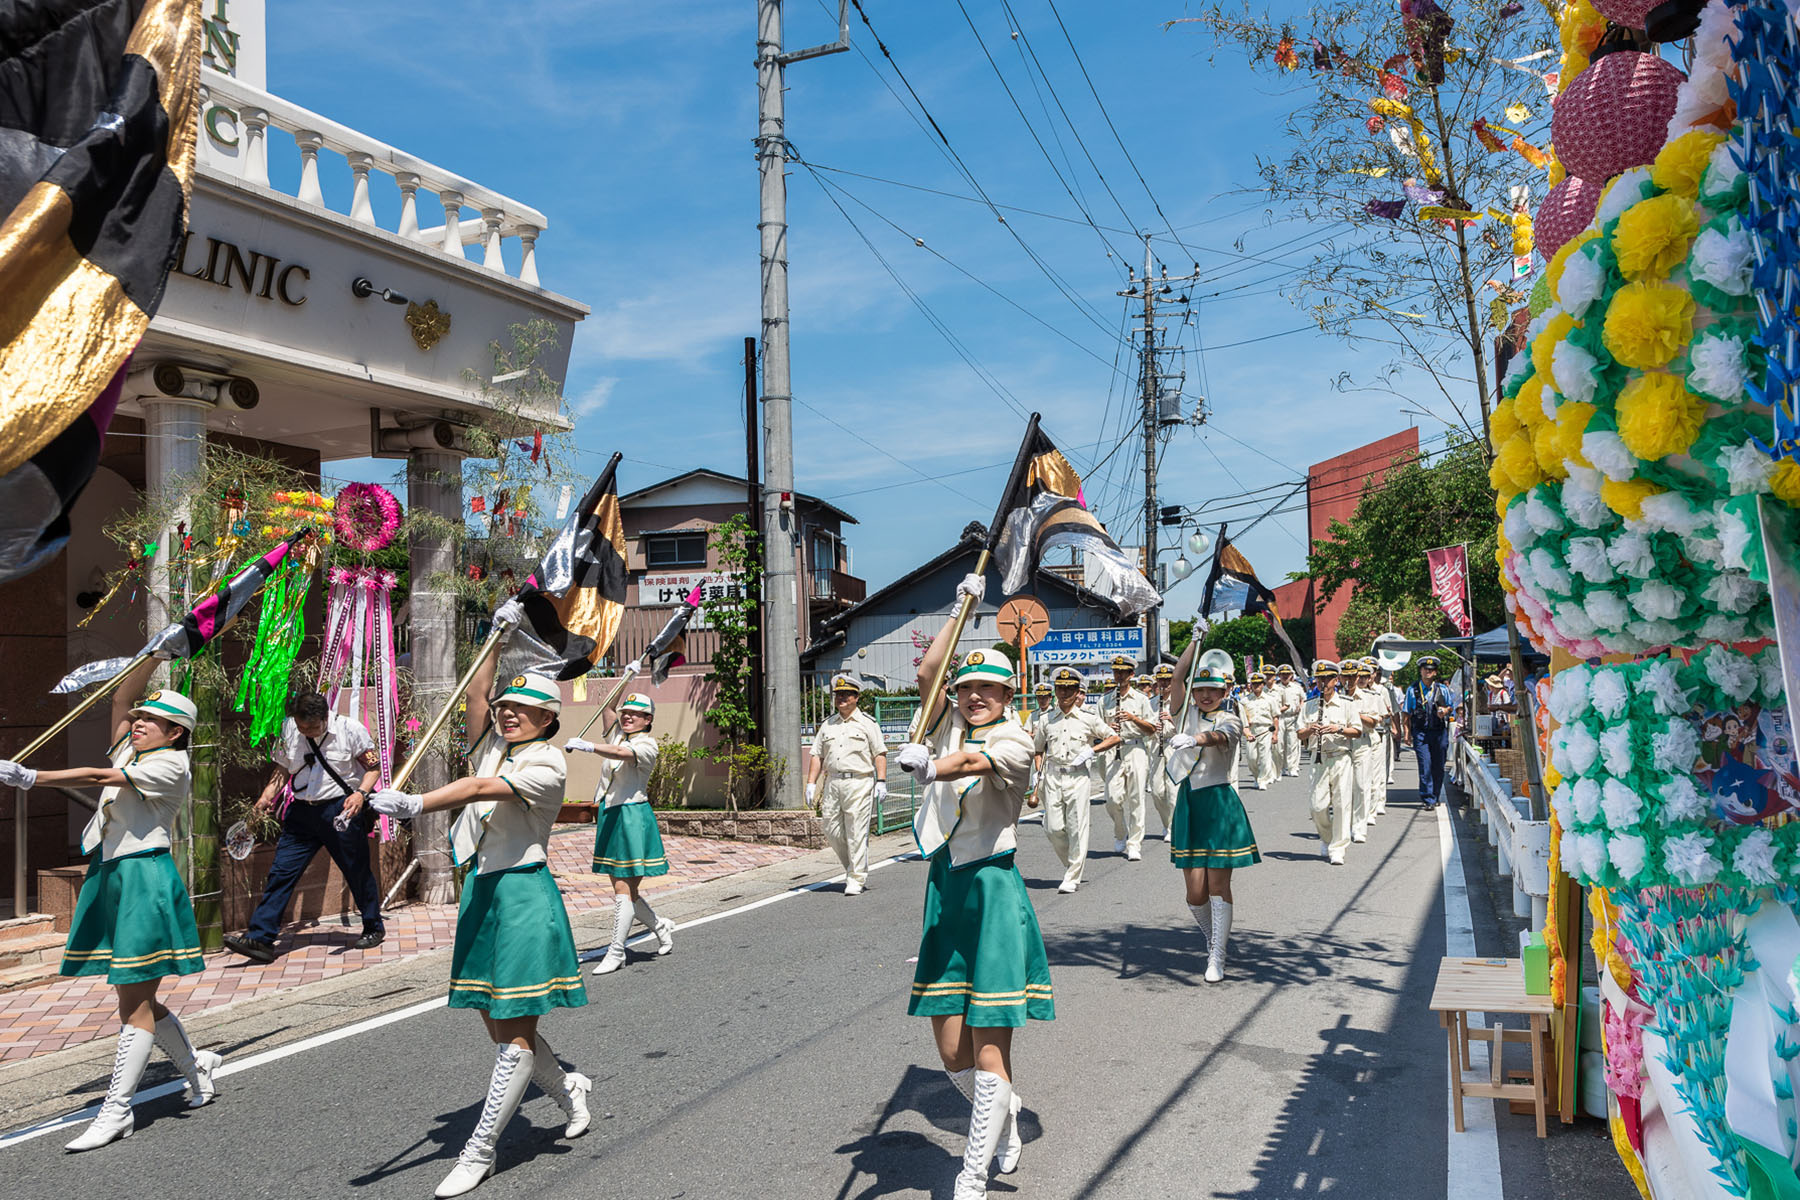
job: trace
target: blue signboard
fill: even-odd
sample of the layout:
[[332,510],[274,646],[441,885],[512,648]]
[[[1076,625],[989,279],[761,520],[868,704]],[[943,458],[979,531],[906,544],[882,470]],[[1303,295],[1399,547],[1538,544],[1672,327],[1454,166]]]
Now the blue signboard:
[[1051,631],[1029,649],[1030,659],[1037,664],[1082,664],[1108,661],[1117,654],[1137,659],[1144,653],[1144,630],[1140,627],[1093,629]]

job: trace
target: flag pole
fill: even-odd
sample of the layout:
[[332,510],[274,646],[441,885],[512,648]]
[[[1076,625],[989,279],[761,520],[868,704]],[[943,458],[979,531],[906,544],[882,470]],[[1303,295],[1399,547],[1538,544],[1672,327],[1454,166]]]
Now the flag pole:
[[21,762],[35,752],[39,750],[89,710],[99,701],[113,692],[132,671],[153,655],[145,651],[131,661],[126,667],[83,699],[79,704],[14,756],[12,760]]
[[625,688],[640,672],[636,669],[628,669],[620,678],[609,695],[602,703],[577,736],[584,739],[597,720],[618,701]]
[[476,673],[497,651],[503,640],[516,628],[509,624],[496,624],[491,634],[480,648],[442,707],[416,743],[410,757],[395,775],[388,786],[390,790],[403,791],[411,775],[424,758],[424,753],[430,743],[446,724],[459,699],[470,685]]
[[[921,702],[907,737],[908,742],[918,742],[930,725],[941,698],[950,660],[975,606],[975,597],[963,595],[951,628],[945,653],[935,667],[929,688],[921,694]],[[989,524],[985,540],[972,573],[984,576],[996,545],[1010,504],[1027,470],[1041,415],[1034,412],[1030,416],[1024,437],[994,518]]]

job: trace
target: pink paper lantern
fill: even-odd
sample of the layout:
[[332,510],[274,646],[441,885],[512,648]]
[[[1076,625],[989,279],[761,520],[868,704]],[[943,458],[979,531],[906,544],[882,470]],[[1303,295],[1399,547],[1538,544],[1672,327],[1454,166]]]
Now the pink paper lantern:
[[1556,100],[1551,131],[1557,157],[1569,174],[1598,185],[1625,170],[1652,162],[1665,141],[1669,121],[1675,109],[1678,89],[1685,78],[1681,71],[1655,55],[1618,50],[1591,63]]
[[1570,239],[1587,227],[1593,219],[1603,185],[1570,175],[1550,190],[1537,211],[1533,227],[1535,248],[1546,262]]
[[1613,24],[1641,32],[1645,27],[1649,12],[1659,4],[1661,0],[1594,0],[1594,7]]

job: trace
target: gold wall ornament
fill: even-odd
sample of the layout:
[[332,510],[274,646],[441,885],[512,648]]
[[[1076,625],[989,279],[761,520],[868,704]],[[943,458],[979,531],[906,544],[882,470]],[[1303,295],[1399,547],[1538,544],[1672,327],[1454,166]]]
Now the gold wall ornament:
[[440,310],[435,300],[429,300],[422,305],[416,302],[409,302],[405,319],[415,343],[422,351],[429,351],[449,332],[451,325],[451,314]]

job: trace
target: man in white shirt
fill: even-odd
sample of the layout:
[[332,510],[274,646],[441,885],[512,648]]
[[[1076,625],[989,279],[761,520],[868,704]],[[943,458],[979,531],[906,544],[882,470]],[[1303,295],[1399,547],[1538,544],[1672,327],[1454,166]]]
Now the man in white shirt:
[[1306,691],[1297,680],[1294,668],[1286,663],[1277,668],[1277,681],[1274,692],[1279,702],[1279,725],[1277,755],[1279,769],[1282,776],[1295,777],[1300,775],[1300,749],[1297,731],[1301,709],[1306,699]]
[[1123,853],[1128,861],[1141,861],[1144,832],[1145,789],[1148,761],[1146,742],[1161,731],[1150,698],[1132,687],[1133,661],[1123,656],[1115,656],[1112,662],[1115,687],[1101,698],[1101,719],[1122,739],[1113,754],[1106,771],[1106,806],[1115,828],[1115,850]]
[[837,675],[832,683],[835,712],[820,724],[811,746],[812,755],[807,774],[806,795],[809,804],[818,804],[827,840],[846,870],[845,896],[857,896],[866,889],[868,878],[868,840],[875,807],[887,797],[885,740],[878,724],[858,707],[862,683],[851,675]]
[[291,787],[293,797],[282,820],[282,830],[263,895],[244,935],[228,935],[223,940],[228,949],[263,964],[276,958],[274,943],[298,882],[321,848],[329,853],[350,888],[361,914],[362,930],[353,947],[370,950],[384,940],[379,890],[370,866],[368,839],[372,814],[363,804],[379,780],[377,749],[363,724],[331,712],[324,695],[306,690],[290,698],[289,717],[270,753],[273,769],[254,810],[262,817],[271,814],[283,787]]

